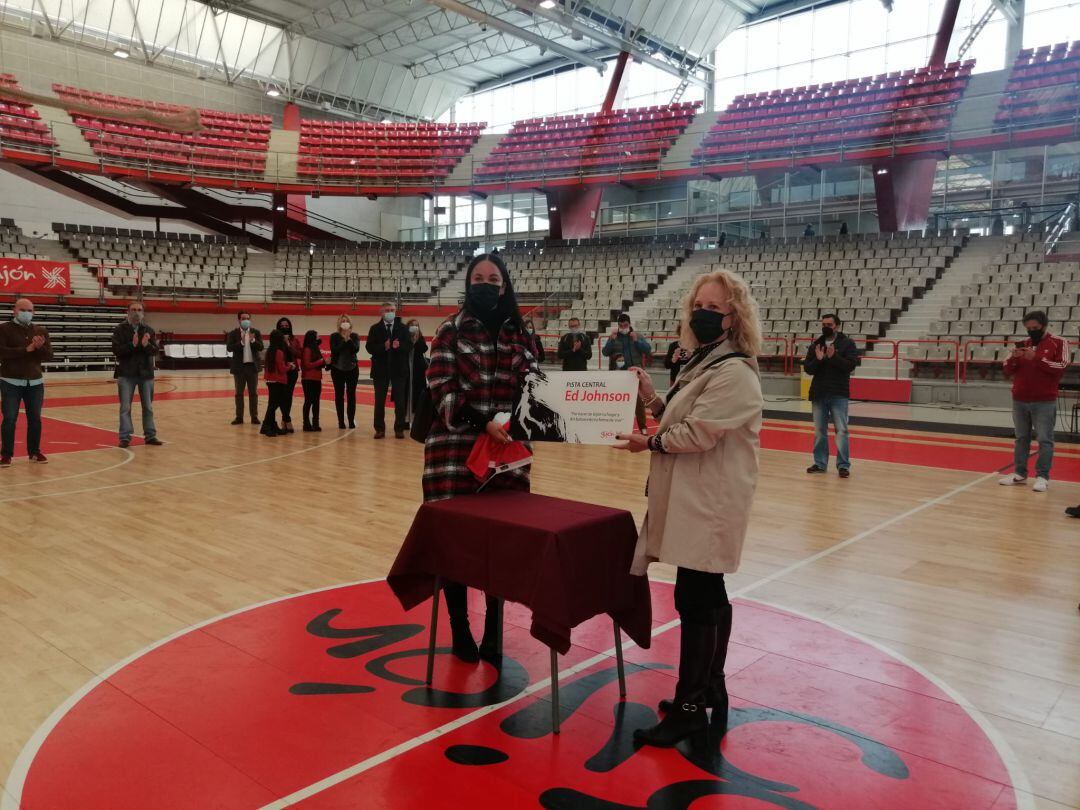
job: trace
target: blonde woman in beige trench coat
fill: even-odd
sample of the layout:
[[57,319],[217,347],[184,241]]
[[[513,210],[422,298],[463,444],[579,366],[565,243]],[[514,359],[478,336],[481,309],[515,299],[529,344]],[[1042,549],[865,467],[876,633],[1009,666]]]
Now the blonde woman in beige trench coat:
[[681,343],[693,353],[665,398],[657,395],[647,372],[637,368],[641,397],[661,423],[654,437],[620,434],[621,450],[651,453],[647,514],[638,540],[632,572],[644,575],[650,563],[658,561],[677,566],[675,605],[681,620],[680,661],[674,700],[661,701],[660,710],[666,714],[658,725],[634,732],[637,742],[668,747],[708,726],[707,709],[712,709],[713,726],[727,723],[728,698],[723,671],[733,616],[723,576],[738,569],[759,469],[759,439],[763,402],[756,358],[761,341],[757,307],[745,282],[727,271],[719,271],[698,277],[683,303]]

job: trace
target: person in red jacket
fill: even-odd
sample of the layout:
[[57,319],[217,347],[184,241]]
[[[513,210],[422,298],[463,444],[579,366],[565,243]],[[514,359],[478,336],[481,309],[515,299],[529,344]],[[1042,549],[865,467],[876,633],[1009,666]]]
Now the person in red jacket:
[[269,437],[283,435],[287,432],[279,428],[276,422],[276,411],[283,410],[288,392],[288,374],[297,367],[290,359],[290,354],[285,333],[275,329],[270,333],[268,346],[265,358],[264,376],[269,392],[269,402],[260,433]]
[[1024,316],[1023,322],[1029,338],[1018,343],[1004,362],[1004,375],[1012,379],[1013,418],[1015,431],[1014,472],[1002,478],[999,483],[1004,486],[1020,485],[1027,480],[1031,438],[1033,429],[1038,443],[1038,453],[1035,467],[1036,479],[1032,489],[1036,492],[1047,491],[1054,450],[1054,432],[1056,420],[1059,383],[1070,362],[1069,343],[1047,331],[1048,319],[1044,311],[1031,311]]
[[305,333],[300,359],[301,381],[304,396],[303,407],[303,432],[320,432],[319,419],[323,371],[325,360],[320,347],[320,338],[315,330],[310,330]]
[[277,323],[276,329],[283,333],[287,354],[286,361],[293,364],[286,378],[286,387],[283,400],[281,404],[282,424],[279,429],[279,433],[294,433],[291,416],[293,398],[296,384],[300,374],[301,356],[303,349],[302,343],[299,337],[294,335],[291,320],[286,317],[281,317]]

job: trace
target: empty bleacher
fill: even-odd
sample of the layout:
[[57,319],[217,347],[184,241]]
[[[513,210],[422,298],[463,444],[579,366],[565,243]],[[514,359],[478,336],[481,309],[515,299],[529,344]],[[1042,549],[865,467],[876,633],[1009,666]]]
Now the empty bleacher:
[[32,105],[17,99],[5,96],[3,88],[18,88],[18,83],[15,77],[10,74],[0,74],[0,140],[5,148],[22,149],[29,149],[33,151],[51,150],[56,144],[47,126],[42,122],[39,114]]
[[[955,342],[961,346],[961,360],[974,367],[981,378],[995,379],[1001,377],[999,364],[1011,350],[1011,343],[1022,336],[1020,322],[1026,312],[1036,309],[1045,311],[1050,321],[1050,331],[1074,339],[1080,329],[1080,258],[1065,257],[1061,260],[1045,256],[1041,242],[1023,234],[1009,240],[1007,251],[992,258],[991,263],[955,296],[941,311],[939,320],[932,322],[929,330],[931,337]],[[912,347],[905,350],[905,358],[914,363],[916,376],[937,376],[942,372],[938,365],[954,363],[956,346],[943,346],[935,349]],[[1080,362],[1080,353],[1075,353],[1073,362]]]
[[40,303],[35,308],[35,323],[48,329],[55,359],[44,366],[47,372],[109,370],[114,367],[115,361],[111,348],[111,338],[114,328],[125,318],[125,309],[121,307],[93,306],[80,306]]
[[693,162],[697,165],[739,157],[763,158],[801,151],[824,152],[889,142],[921,139],[946,132],[969,79],[975,61],[971,60],[938,67],[929,67],[862,78],[737,96],[722,114],[694,153]]
[[515,289],[527,301],[539,303],[539,299],[556,291],[565,305],[547,327],[548,331],[565,329],[570,317],[580,318],[584,330],[593,333],[600,333],[632,302],[642,300],[659,286],[691,253],[696,236],[679,235],[657,239],[650,237],[610,238],[564,242],[509,242],[502,255],[513,270]]
[[32,239],[24,235],[21,229],[9,218],[1,218],[0,223],[0,258],[20,258],[44,260],[48,258],[37,253],[33,250],[34,243]]
[[[196,133],[182,133],[156,126],[111,118],[104,111],[99,117],[75,112],[72,117],[96,155],[107,162],[187,174],[261,175],[265,170],[269,144],[271,120],[270,116],[199,109],[200,119],[204,129]],[[188,109],[182,106],[116,96],[54,83],[53,88],[60,98],[105,109],[128,110],[148,109],[160,113],[175,113]]]
[[[922,296],[940,277],[961,248],[960,237],[913,237],[864,234],[850,237],[832,236],[746,242],[696,254],[696,273],[725,268],[738,274],[750,285],[759,305],[763,335],[779,339],[765,342],[765,356],[780,356],[790,338],[806,338],[819,333],[821,315],[833,311],[844,321],[843,330],[865,349],[868,340],[882,336],[914,299]],[[679,321],[681,304],[694,276],[672,290],[665,287],[645,302],[642,315],[635,319],[635,327],[647,334],[672,336]]]
[[247,247],[245,242],[227,237],[182,233],[162,233],[132,229],[96,227],[52,223],[60,243],[104,281],[106,291],[116,295],[130,295],[141,286],[144,295],[182,295],[186,297],[238,296],[247,260]]
[[996,128],[1000,131],[1016,126],[1027,127],[1039,127],[1059,125],[1072,126],[1080,110],[1080,40],[1021,50],[1013,65],[1008,84],[995,118]]
[[446,244],[440,247],[414,246],[407,243],[359,243],[342,241],[313,244],[305,242],[282,246],[275,258],[275,275],[271,283],[274,298],[278,300],[325,299],[349,299],[357,301],[380,301],[400,296],[401,300],[422,301],[428,299],[467,263],[477,248],[477,243]]
[[297,174],[302,177],[319,177],[391,184],[406,183],[428,183],[445,178],[476,143],[485,124],[387,123],[328,121],[304,119],[301,124]]
[[701,102],[684,102],[667,106],[628,109],[602,113],[530,119],[515,123],[475,173],[478,181],[531,178],[556,175],[593,174],[618,171],[636,171],[656,168],[663,155],[689,125]]

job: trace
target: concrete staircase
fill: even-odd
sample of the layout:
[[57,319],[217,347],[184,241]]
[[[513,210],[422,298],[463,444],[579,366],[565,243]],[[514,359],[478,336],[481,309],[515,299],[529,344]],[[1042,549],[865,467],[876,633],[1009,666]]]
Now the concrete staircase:
[[[1005,237],[972,237],[931,289],[926,292],[922,298],[914,300],[894,325],[889,328],[883,339],[893,341],[927,339],[930,322],[940,320],[941,308],[950,306],[952,297],[959,295],[961,287],[973,283],[974,276],[985,269],[994,255],[1004,252]],[[862,365],[856,372],[856,376],[868,378],[892,378],[895,370],[894,363],[888,361],[894,351],[891,343],[879,344],[864,356]],[[900,360],[900,375],[902,379],[909,376],[910,363]],[[904,347],[900,346],[901,355]]]
[[465,268],[453,271],[443,286],[425,302],[430,305],[442,305],[457,306],[464,300],[465,288]]
[[951,125],[952,137],[970,137],[975,134],[986,134],[993,129],[994,118],[1001,100],[1001,94],[1008,83],[1009,70],[972,75],[963,97],[958,106]]
[[444,181],[443,185],[451,186],[468,185],[472,183],[475,170],[483,164],[504,135],[482,135],[472,149],[467,152]]
[[298,155],[300,136],[299,131],[291,131],[272,129],[268,146],[269,151],[265,173],[268,177],[272,177],[285,181],[297,181]]
[[660,161],[660,170],[683,169],[689,167],[694,150],[698,148],[717,118],[717,112],[702,112],[697,115],[680,137],[676,141]]
[[278,275],[276,270],[275,255],[268,252],[253,252],[249,250],[245,269],[241,279],[238,295],[239,300],[258,301],[271,300],[275,284],[278,280]]
[[707,271],[712,264],[718,261],[718,252],[713,250],[696,251],[659,284],[644,300],[635,303],[627,310],[633,324],[647,317],[647,311],[654,306],[658,297],[673,294],[687,286],[699,275]]
[[69,114],[63,109],[46,105],[38,104],[34,106],[41,116],[42,122],[49,126],[53,136],[56,141],[61,155],[69,159],[82,160],[97,163],[98,159]]

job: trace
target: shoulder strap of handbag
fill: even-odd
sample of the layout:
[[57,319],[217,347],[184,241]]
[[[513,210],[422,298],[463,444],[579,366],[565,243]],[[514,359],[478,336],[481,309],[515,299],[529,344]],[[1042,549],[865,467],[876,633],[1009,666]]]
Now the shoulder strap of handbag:
[[[748,358],[749,356],[742,352],[731,352],[714,359],[707,363],[701,370],[704,371],[719,365],[732,358]],[[670,403],[673,397],[682,387],[682,380],[669,390],[665,398],[666,402]]]

